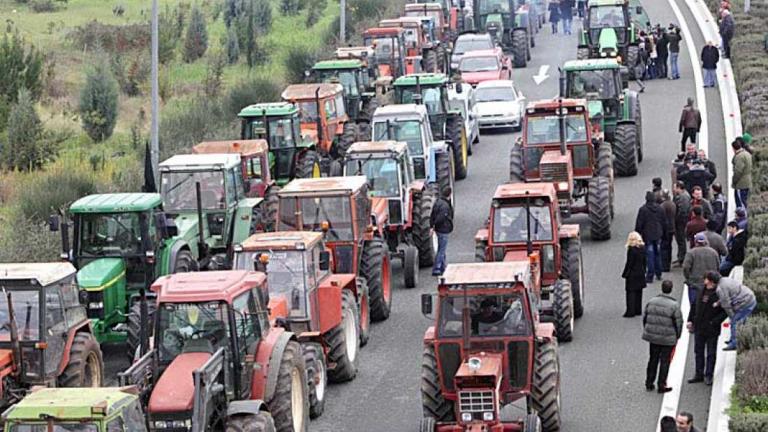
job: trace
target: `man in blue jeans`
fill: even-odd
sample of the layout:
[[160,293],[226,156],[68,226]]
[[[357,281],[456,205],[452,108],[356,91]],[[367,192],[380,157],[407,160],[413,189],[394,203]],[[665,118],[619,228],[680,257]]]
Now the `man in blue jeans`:
[[436,234],[438,242],[438,248],[432,271],[432,276],[441,276],[445,270],[446,266],[446,252],[449,234],[453,231],[453,218],[454,214],[453,209],[450,203],[450,198],[453,191],[448,187],[443,190],[441,195],[434,204],[430,217],[430,225]]
[[731,339],[723,351],[732,351],[737,349],[737,327],[745,322],[754,310],[756,306],[756,299],[753,291],[738,281],[727,277],[723,277],[717,272],[709,272],[704,280],[705,286],[709,289],[716,287],[719,305],[726,313],[730,319]]
[[682,39],[679,28],[673,24],[669,24],[667,37],[669,41],[668,47],[670,58],[670,70],[671,74],[669,79],[680,79],[678,64],[678,59],[680,51],[680,43]]
[[647,262],[646,283],[652,283],[655,277],[661,281],[662,270],[660,248],[661,239],[665,237],[669,231],[667,224],[667,219],[663,209],[657,204],[655,194],[651,191],[646,191],[646,203],[639,209],[636,220],[635,231],[641,235],[645,244]]

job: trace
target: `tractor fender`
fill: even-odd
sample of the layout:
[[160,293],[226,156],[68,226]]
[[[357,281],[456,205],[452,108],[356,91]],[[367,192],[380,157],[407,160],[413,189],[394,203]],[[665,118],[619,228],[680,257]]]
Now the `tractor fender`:
[[58,369],[57,376],[61,375],[69,362],[70,350],[77,333],[84,333],[93,334],[91,322],[89,319],[85,319],[71,328],[67,334],[67,340],[64,347]]
[[478,230],[474,238],[476,244],[477,243],[487,243],[489,236],[489,232],[488,228],[483,228]]
[[432,343],[435,339],[435,327],[433,326],[429,326],[425,332],[424,334],[423,341],[425,345],[431,345]]
[[420,193],[424,191],[426,187],[426,182],[423,180],[415,180],[410,184],[409,188],[412,193]]
[[321,312],[319,314],[319,333],[324,334],[336,327],[342,322],[342,290],[347,289],[351,291],[357,300],[358,299],[354,274],[333,274],[320,284],[317,290],[318,308]]
[[256,353],[256,357],[253,368],[252,385],[252,398],[257,399],[270,400],[274,394],[277,384],[279,372],[279,366],[285,350],[289,342],[296,339],[293,333],[288,332],[281,328],[272,327],[269,331],[265,339],[260,343]]
[[624,100],[622,110],[622,120],[634,122],[639,114],[635,112],[634,113],[635,101],[640,97],[636,91],[627,89],[628,90],[624,90]]
[[580,238],[580,226],[577,224],[564,224],[559,227],[558,234],[559,239],[564,240],[562,239]]
[[239,415],[243,415],[256,414],[262,411],[268,411],[265,402],[259,399],[253,400],[237,400],[229,402],[227,409],[227,418],[233,417]]
[[535,325],[535,335],[538,341],[549,341],[555,338],[555,328],[553,323],[545,322],[540,322]]
[[181,240],[177,240],[172,244],[167,253],[167,267],[168,271],[167,274],[173,274],[175,271],[175,265],[178,254],[182,251],[185,250],[189,251],[190,249],[189,245],[185,241]]

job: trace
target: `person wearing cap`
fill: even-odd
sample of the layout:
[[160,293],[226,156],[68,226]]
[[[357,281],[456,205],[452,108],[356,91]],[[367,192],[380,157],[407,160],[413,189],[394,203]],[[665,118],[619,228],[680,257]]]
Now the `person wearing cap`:
[[752,179],[751,175],[752,169],[752,155],[743,149],[741,143],[743,140],[736,139],[731,145],[735,153],[732,159],[733,171],[731,182],[732,188],[735,189],[735,198],[736,206],[747,208],[747,203],[750,190],[752,186]]
[[704,87],[715,87],[716,83],[716,74],[717,64],[719,60],[719,51],[714,45],[712,41],[708,41],[702,50],[701,55],[702,66],[704,73]]
[[692,143],[696,144],[696,136],[701,128],[702,120],[699,110],[695,107],[693,98],[689,97],[685,106],[682,111],[679,123],[679,132],[682,133],[681,146],[681,151],[686,151],[686,143],[689,138]]
[[670,74],[669,79],[675,80],[680,78],[678,63],[678,59],[680,51],[680,43],[682,39],[679,28],[671,23],[668,28],[667,37],[669,42],[668,47],[670,58]]
[[756,300],[754,292],[749,288],[737,280],[727,277],[721,276],[719,272],[713,271],[705,276],[704,283],[706,287],[711,289],[715,286],[718,297],[718,303],[727,314],[731,322],[731,338],[724,349],[726,351],[732,351],[736,349],[737,345],[737,329],[739,325],[744,323],[754,310],[756,306]]
[[747,216],[746,211],[743,207],[737,207],[735,211],[735,218],[734,220],[737,224],[738,228],[747,232],[748,232],[748,220]]
[[727,254],[723,259],[719,268],[720,274],[723,276],[729,276],[731,271],[735,266],[742,265],[745,257],[745,250],[747,242],[747,233],[739,227],[737,221],[732,221],[728,223],[727,230],[728,234],[726,246],[727,248]]
[[719,271],[720,263],[720,258],[717,252],[708,245],[704,232],[699,232],[694,237],[694,246],[686,254],[683,264],[683,272],[688,288],[688,296],[691,305],[695,302],[697,292],[701,290],[704,282],[704,278],[708,272],[715,271]]

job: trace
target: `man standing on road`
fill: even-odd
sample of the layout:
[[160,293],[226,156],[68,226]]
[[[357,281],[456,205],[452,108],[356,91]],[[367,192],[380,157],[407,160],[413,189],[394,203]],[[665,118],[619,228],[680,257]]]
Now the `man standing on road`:
[[688,288],[688,295],[690,304],[695,304],[697,293],[703,289],[704,282],[704,278],[708,273],[719,269],[720,261],[719,256],[715,250],[708,246],[705,234],[701,232],[695,235],[693,248],[687,252],[683,265],[683,272]]
[[658,38],[656,46],[657,55],[658,75],[659,78],[668,78],[667,60],[669,56],[669,40],[666,31],[658,25]]
[[714,46],[712,41],[708,41],[704,48],[702,49],[701,56],[702,66],[704,73],[704,87],[715,87],[716,83],[716,70],[719,59],[719,50]]
[[722,39],[723,58],[730,59],[730,42],[734,35],[735,31],[735,23],[733,17],[728,9],[724,9],[721,14],[721,18],[719,26],[719,32]]
[[449,234],[453,231],[453,222],[454,212],[449,200],[452,192],[451,187],[446,187],[435,203],[431,212],[430,221],[431,228],[435,231],[438,241],[438,248],[435,261],[432,272],[433,277],[442,275],[446,268],[446,252]]
[[707,221],[703,215],[703,210],[701,206],[694,206],[692,210],[693,219],[692,217],[686,226],[686,237],[689,243],[689,247],[691,248],[695,247],[695,236],[700,233],[706,230]]
[[686,106],[683,108],[679,124],[679,130],[682,134],[681,147],[681,151],[686,151],[686,142],[689,137],[691,142],[695,144],[696,142],[696,135],[699,131],[702,123],[701,115],[698,109],[694,107],[694,99],[689,97]]
[[563,30],[564,34],[569,35],[571,34],[571,27],[573,16],[573,12],[574,0],[560,0],[560,17],[563,22]]
[[715,289],[704,286],[699,292],[691,307],[687,320],[687,329],[694,333],[695,369],[695,374],[687,383],[698,383],[703,381],[707,385],[711,385],[715,366],[717,347],[717,341],[721,331],[721,324],[727,316],[725,312],[718,304],[718,297]]
[[723,277],[717,272],[709,272],[705,278],[704,282],[708,289],[713,289],[715,286],[718,297],[718,303],[727,314],[730,319],[731,323],[730,327],[732,336],[724,350],[729,351],[736,350],[737,344],[737,327],[745,322],[754,310],[756,306],[756,298],[752,290],[736,280],[728,277]]
[[675,238],[677,245],[677,259],[674,264],[681,266],[685,256],[687,248],[687,239],[685,233],[686,226],[689,220],[689,213],[691,209],[691,196],[687,191],[683,182],[679,181],[675,184],[673,192],[674,196],[674,204],[676,205],[675,228]]
[[736,207],[742,207],[746,209],[749,193],[752,186],[752,180],[751,176],[752,168],[752,155],[743,149],[740,141],[736,140],[732,143],[732,147],[735,153],[732,159],[733,169],[733,174],[731,183],[735,191],[735,197]]
[[641,234],[645,246],[647,260],[646,283],[652,283],[655,275],[658,280],[661,280],[662,270],[660,248],[660,243],[669,230],[664,212],[656,202],[656,198],[653,192],[648,191],[645,198],[646,202],[639,210],[636,219],[635,231]]
[[683,411],[682,411],[677,415],[676,420],[677,432],[700,432],[697,428],[694,427],[693,422],[693,414]]
[[683,323],[683,318],[677,300],[671,295],[673,284],[671,280],[663,280],[662,285],[662,294],[656,296],[647,303],[643,317],[643,332],[642,339],[649,342],[650,348],[649,360],[647,365],[645,385],[648,391],[654,390],[654,380],[658,385],[657,393],[668,393],[672,388],[667,386],[667,377],[671,360],[672,351],[681,335]]
[[680,78],[678,64],[678,59],[680,51],[680,43],[682,39],[679,28],[673,24],[670,24],[668,29],[667,36],[669,43],[668,47],[670,58],[670,70],[671,74],[669,78],[675,80]]
[[[664,189],[661,193],[660,197],[661,203],[660,205],[664,213],[667,223],[668,230],[661,242],[661,250],[662,272],[669,272],[671,268],[672,252],[672,243],[674,236],[676,213],[676,205],[672,200],[668,190]],[[660,199],[657,196],[657,201]]]
[[704,233],[706,237],[708,245],[717,252],[721,259],[728,254],[728,250],[725,241],[721,235],[716,231],[717,223],[712,220],[707,221],[706,230]]
[[725,224],[727,216],[727,200],[725,196],[722,192],[722,185],[719,183],[713,183],[711,186],[711,199],[710,203],[712,207],[712,215],[709,219],[717,224],[712,230],[720,234],[722,234]]

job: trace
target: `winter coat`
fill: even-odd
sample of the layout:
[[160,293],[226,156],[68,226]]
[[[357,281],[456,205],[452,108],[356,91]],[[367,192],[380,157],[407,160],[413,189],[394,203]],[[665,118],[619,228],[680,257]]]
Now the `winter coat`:
[[727,318],[727,314],[719,304],[715,306],[718,301],[718,297],[715,290],[704,289],[699,291],[695,302],[691,306],[687,321],[693,324],[693,332],[697,335],[701,337],[707,338],[719,336],[721,332],[721,323]]
[[696,217],[691,220],[687,223],[685,230],[686,237],[689,242],[689,247],[694,248],[694,236],[701,232],[706,231],[706,220],[701,217]]
[[637,215],[635,229],[642,236],[643,240],[646,244],[661,240],[669,230],[664,212],[658,204],[654,200],[651,194],[652,199],[640,208]]
[[691,208],[691,198],[690,194],[686,191],[682,191],[681,193],[674,196],[674,202],[676,206],[676,226],[680,226],[684,227],[687,223],[689,219],[689,215]]
[[573,0],[560,0],[560,18],[564,20],[569,20],[573,18]]
[[681,335],[683,324],[683,319],[681,311],[675,298],[667,294],[660,294],[649,301],[646,306],[643,316],[643,332],[642,339],[654,344],[668,346],[674,346]]
[[719,50],[715,47],[710,45],[706,45],[702,50],[701,54],[701,58],[702,64],[703,69],[708,69],[712,70],[716,69],[719,58]]
[[430,225],[434,228],[435,232],[442,234],[450,234],[453,230],[453,220],[454,212],[450,203],[443,198],[439,198],[434,205],[430,217]]
[[558,23],[560,19],[560,8],[558,3],[550,3],[548,8],[550,13],[550,17],[549,21],[552,23]]
[[683,132],[684,129],[693,129],[699,132],[702,122],[701,116],[699,110],[691,106],[687,106],[682,110],[681,117],[679,123],[679,132]]
[[704,233],[707,239],[708,245],[717,252],[719,256],[725,256],[728,254],[728,250],[725,241],[719,233],[707,229]]
[[625,291],[639,291],[646,287],[646,282],[645,277],[647,261],[646,260],[646,254],[643,246],[636,246],[627,248],[626,261],[622,276],[625,280]]
[[660,36],[658,39],[656,48],[658,56],[663,59],[668,56],[668,52],[669,40],[666,32],[662,31]]
[[721,234],[726,225],[727,209],[727,200],[723,194],[717,194],[713,196],[711,202],[712,210],[712,214],[710,220],[716,223],[716,227],[714,231]]
[[679,53],[680,49],[680,44],[682,37],[678,31],[674,30],[667,33],[667,38],[669,42],[669,53]]
[[699,186],[703,191],[707,191],[710,183],[714,180],[714,176],[702,166],[698,165],[699,166],[694,166],[689,170],[681,175],[678,175],[678,180],[684,182],[688,191],[692,194],[694,186]]
[[682,265],[684,276],[689,287],[702,287],[707,272],[719,270],[720,258],[717,252],[709,246],[703,246],[699,245],[687,251]]
[[731,319],[737,311],[754,304],[756,300],[753,291],[744,285],[734,279],[727,277],[722,277],[717,287],[717,294],[720,300],[720,305],[726,312]]
[[736,265],[742,265],[745,257],[745,249],[747,241],[747,232],[743,230],[738,230],[734,235],[729,237],[727,244],[727,254],[726,259]]
[[674,229],[676,217],[676,206],[673,200],[669,199],[662,202],[661,207],[664,212],[667,222],[667,226],[670,231],[669,236]]
[[702,161],[705,169],[713,176],[713,180],[717,177],[717,173],[716,164],[711,160],[707,159]]
[[735,33],[735,24],[732,14],[727,14],[721,18],[719,28],[719,32],[722,37],[729,39],[733,37]]
[[752,158],[751,154],[741,149],[733,156],[732,162],[733,166],[732,187],[735,189],[751,189],[752,185],[752,180],[751,176],[752,168]]

